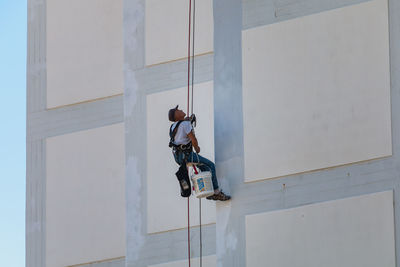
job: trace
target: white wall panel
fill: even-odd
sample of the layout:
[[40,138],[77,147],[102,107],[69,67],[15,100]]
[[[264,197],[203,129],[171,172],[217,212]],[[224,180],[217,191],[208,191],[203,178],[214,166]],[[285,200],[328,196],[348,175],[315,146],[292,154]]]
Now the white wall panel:
[[46,255],[47,266],[58,267],[124,256],[125,252],[125,176],[124,167],[125,163],[124,142],[124,124],[113,125],[50,138],[46,140]]
[[123,68],[122,23],[122,0],[52,0],[47,2],[47,85],[47,107],[49,108],[76,103],[123,93]]
[[[188,266],[188,261],[186,260],[182,260],[184,261],[177,261],[166,263],[148,266],[149,267],[184,267]],[[202,258],[202,265],[204,266],[211,267],[215,267],[216,265],[216,256],[214,255],[210,256],[207,256]],[[198,258],[192,258],[191,262],[191,266],[195,267],[199,267],[200,265],[200,259]]]
[[[174,161],[171,149],[168,147],[170,122],[167,115],[170,108],[174,108],[178,104],[186,112],[187,88],[179,88],[149,95],[147,97],[147,207],[148,217],[147,225],[149,233],[164,231],[187,227],[187,199],[180,196],[180,188],[175,173],[179,167]],[[213,82],[199,83],[195,88],[194,111],[198,119],[197,127],[195,131],[201,150],[201,155],[214,161],[214,144],[213,97]],[[203,200],[202,210],[203,214],[202,219],[203,224],[215,223],[215,203],[208,200]],[[198,199],[192,196],[190,204],[191,206],[191,225],[197,225],[199,221],[198,214]]]
[[[150,65],[170,61],[187,57],[188,45],[188,15],[189,1],[185,0],[146,0],[145,24],[146,56],[146,65]],[[196,1],[195,48],[196,55],[213,51],[213,4],[212,0]]]
[[246,267],[278,266],[283,267],[295,266],[300,267],[373,267],[380,266],[395,267],[394,225],[393,208],[393,191],[379,193],[304,206],[296,208],[246,216]]
[[243,55],[243,85],[245,180],[252,181],[356,162],[391,155],[391,136],[390,91],[388,36],[388,9],[387,0],[376,0],[368,2],[248,30],[242,31]]

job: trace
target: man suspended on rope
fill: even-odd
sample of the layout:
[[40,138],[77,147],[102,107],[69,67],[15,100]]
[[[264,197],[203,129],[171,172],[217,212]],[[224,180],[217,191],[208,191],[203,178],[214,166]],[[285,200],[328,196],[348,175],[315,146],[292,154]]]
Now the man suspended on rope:
[[[231,197],[223,193],[219,188],[218,181],[216,175],[215,164],[211,161],[199,155],[200,151],[200,148],[192,126],[193,121],[195,120],[195,116],[193,115],[189,118],[185,118],[186,114],[176,106],[175,108],[169,110],[168,116],[170,121],[175,123],[171,124],[170,133],[171,139],[170,146],[172,146],[174,158],[177,164],[181,166],[180,171],[187,175],[186,163],[199,163],[198,168],[202,171],[207,171],[211,170],[212,176],[212,180],[214,191],[214,195],[207,197],[207,199],[225,201],[229,200]],[[185,181],[180,180],[181,186],[181,195],[183,189],[188,185],[190,189],[190,181],[186,178]],[[189,181],[189,185],[185,184]],[[193,152],[193,147],[196,152]]]

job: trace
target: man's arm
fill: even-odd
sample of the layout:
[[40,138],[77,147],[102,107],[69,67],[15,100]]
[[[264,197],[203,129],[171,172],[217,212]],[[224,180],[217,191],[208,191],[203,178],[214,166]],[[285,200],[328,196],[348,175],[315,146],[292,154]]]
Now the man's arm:
[[189,137],[196,152],[199,153],[200,153],[200,147],[198,146],[198,142],[196,137],[194,133],[193,132],[192,130],[187,136]]

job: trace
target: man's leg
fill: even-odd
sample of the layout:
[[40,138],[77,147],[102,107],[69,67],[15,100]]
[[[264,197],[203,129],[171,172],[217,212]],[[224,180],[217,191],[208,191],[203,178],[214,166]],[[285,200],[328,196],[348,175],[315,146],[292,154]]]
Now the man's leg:
[[199,155],[197,153],[191,152],[191,154],[189,156],[188,162],[197,163],[203,164],[198,166],[201,171],[211,171],[212,175],[212,181],[215,193],[216,192],[218,192],[219,184],[218,186],[218,181],[216,175],[215,164],[211,161],[206,158]]

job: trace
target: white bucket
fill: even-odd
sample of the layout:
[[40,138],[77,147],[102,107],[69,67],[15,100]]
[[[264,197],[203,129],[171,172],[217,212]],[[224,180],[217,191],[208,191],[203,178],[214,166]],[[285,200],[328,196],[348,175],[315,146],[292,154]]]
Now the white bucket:
[[197,174],[193,174],[191,178],[193,185],[196,197],[199,198],[203,198],[209,196],[214,195],[214,191],[211,176],[212,178],[212,175],[210,171],[203,171],[205,172],[200,172]]

